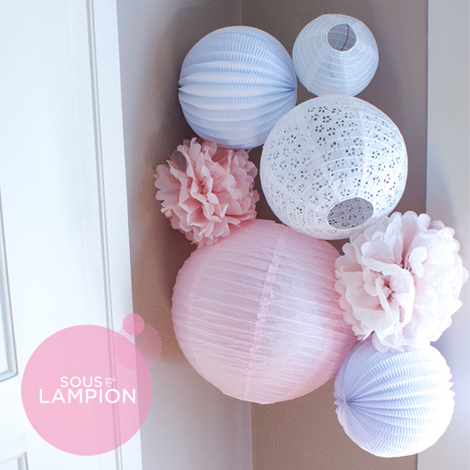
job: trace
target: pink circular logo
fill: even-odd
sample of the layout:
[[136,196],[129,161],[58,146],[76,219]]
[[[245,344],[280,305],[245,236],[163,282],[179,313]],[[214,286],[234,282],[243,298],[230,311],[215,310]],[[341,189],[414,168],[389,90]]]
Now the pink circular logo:
[[[38,347],[27,364],[22,381],[22,399],[27,416],[35,430],[49,443],[60,450],[79,455],[97,455],[117,448],[127,441],[138,431],[146,417],[151,403],[152,385],[149,370],[145,359],[129,338],[103,327],[84,325],[64,329],[51,336]],[[130,361],[134,367],[127,366]],[[120,352],[116,353],[116,344]],[[138,328],[132,331],[137,334]]]

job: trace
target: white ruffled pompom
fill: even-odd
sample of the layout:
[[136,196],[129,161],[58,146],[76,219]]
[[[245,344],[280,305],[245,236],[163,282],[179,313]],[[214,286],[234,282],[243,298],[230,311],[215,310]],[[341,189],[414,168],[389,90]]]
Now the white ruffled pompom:
[[462,285],[468,278],[468,272],[463,266],[459,253],[460,243],[454,239],[454,230],[439,222],[432,222],[427,214],[417,215],[411,211],[404,214],[396,213],[382,219],[362,232],[353,234],[343,249],[344,255],[338,258],[335,266],[337,278],[336,287],[341,296],[340,301],[345,320],[350,323],[355,334],[362,340],[372,335],[373,344],[380,351],[394,350],[399,351],[421,348],[438,339],[451,323],[451,316],[462,306],[459,297]]

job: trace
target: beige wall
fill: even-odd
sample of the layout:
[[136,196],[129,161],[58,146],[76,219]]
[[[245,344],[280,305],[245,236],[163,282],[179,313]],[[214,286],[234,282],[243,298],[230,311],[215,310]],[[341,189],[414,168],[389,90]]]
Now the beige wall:
[[163,340],[163,356],[151,370],[154,390],[151,410],[142,428],[144,470],[248,470],[251,463],[250,405],[227,397],[200,377],[185,360],[176,342],[171,321],[170,310],[172,290],[177,272],[191,251],[191,246],[182,235],[172,229],[160,211],[160,204],[156,201],[153,175],[156,164],[163,163],[180,142],[192,134],[181,113],[177,97],[177,83],[182,60],[192,45],[212,30],[241,21],[240,3],[226,0],[118,0],[124,126],[127,169],[134,304],[135,311],[158,330]]
[[[302,28],[315,17],[327,13],[340,13],[357,17],[366,23],[373,33],[378,44],[380,57],[377,73],[370,85],[359,96],[375,105],[391,117],[401,130],[407,145],[409,157],[409,173],[406,191],[397,209],[401,211],[411,210],[425,212],[426,182],[427,19],[427,0],[301,0],[243,0],[243,23],[266,30],[280,40],[291,54],[296,37]],[[300,399],[273,405],[252,405],[253,462],[255,470],[337,470],[345,468],[352,470],[416,469],[416,456],[391,460],[377,458],[363,451],[347,438],[337,420],[333,400],[333,380],[314,392]],[[259,209],[260,217],[273,218],[272,213],[263,200]],[[299,102],[314,97],[299,84]],[[260,152],[255,150],[250,155],[258,162]]]
[[[336,12],[352,15],[364,21],[375,35],[380,51],[379,67],[373,82],[360,96],[379,107],[395,121],[404,135],[409,150],[410,166],[407,189],[398,209],[422,212],[425,208],[426,150],[426,101],[427,1],[422,0],[190,0],[118,0],[124,121],[128,182],[134,301],[135,311],[160,332],[164,342],[163,357],[152,370],[154,390],[152,408],[142,429],[144,469],[187,470],[249,470],[251,466],[250,405],[226,397],[196,374],[185,360],[175,340],[170,316],[171,294],[176,274],[192,248],[182,235],[171,229],[159,210],[153,185],[153,170],[158,163],[162,163],[181,140],[193,135],[182,115],[177,98],[177,80],[184,55],[196,41],[209,32],[223,26],[242,23],[266,30],[280,40],[290,53],[296,36],[307,22],[323,13]],[[331,381],[317,391],[297,400],[274,405],[251,405],[254,470],[337,470],[345,468],[353,470],[416,469],[416,457],[389,460],[376,458],[362,451],[346,437],[335,417]],[[274,218],[263,200],[258,210],[260,218]],[[299,84],[299,102],[312,97]],[[249,153],[255,162],[259,161],[259,149]]]

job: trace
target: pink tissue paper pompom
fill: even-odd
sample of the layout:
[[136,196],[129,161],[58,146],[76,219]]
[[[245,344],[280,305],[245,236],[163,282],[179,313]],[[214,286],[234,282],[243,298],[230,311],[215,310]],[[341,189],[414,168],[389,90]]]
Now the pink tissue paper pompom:
[[451,316],[462,306],[459,297],[462,285],[468,278],[468,271],[463,267],[462,259],[458,253],[460,246],[458,241],[453,238],[454,230],[437,221],[432,221],[427,214],[418,215],[411,211],[404,214],[396,213],[382,219],[362,232],[356,232],[343,247],[344,255],[339,257],[335,264],[337,280],[336,289],[340,295],[340,305],[343,310],[344,319],[350,324],[357,337],[362,340],[372,335],[372,342],[379,351],[419,349],[438,339],[451,323]]
[[180,230],[187,238],[200,246],[213,244],[221,237],[229,235],[231,226],[237,226],[243,221],[256,218],[255,204],[259,199],[259,193],[253,189],[257,168],[248,158],[248,154],[243,150],[235,150],[219,147],[215,143],[192,138],[179,145],[166,164],[158,165],[156,171],[157,200],[162,201],[162,211],[169,220],[173,228]]

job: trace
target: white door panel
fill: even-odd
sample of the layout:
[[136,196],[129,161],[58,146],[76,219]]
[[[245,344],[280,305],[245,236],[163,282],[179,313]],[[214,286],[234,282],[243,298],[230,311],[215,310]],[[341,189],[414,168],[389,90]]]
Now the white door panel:
[[28,466],[31,470],[78,469],[96,470],[130,468],[141,469],[139,434],[119,450],[101,456],[81,457],[60,451],[39,437],[25,417],[19,394],[20,380],[28,359],[40,343],[57,331],[73,325],[92,324],[119,328],[123,318],[132,312],[127,216],[120,94],[117,29],[114,1],[70,0],[43,0],[39,2],[21,0],[3,3],[0,19],[0,136],[0,186],[10,302],[2,302],[2,319],[9,318],[5,305],[11,305],[14,335],[8,321],[3,321],[0,335],[0,373],[18,364],[18,375],[0,383],[0,465],[0,470]]
[[17,374],[17,370],[14,338],[11,313],[7,269],[5,248],[3,232],[3,226],[1,214],[1,199],[0,202],[0,383],[9,379]]
[[0,465],[0,470],[27,470],[27,465],[26,454],[21,454],[21,455],[1,464]]

